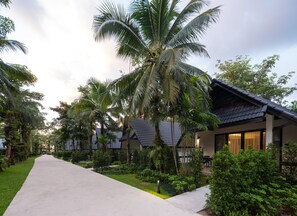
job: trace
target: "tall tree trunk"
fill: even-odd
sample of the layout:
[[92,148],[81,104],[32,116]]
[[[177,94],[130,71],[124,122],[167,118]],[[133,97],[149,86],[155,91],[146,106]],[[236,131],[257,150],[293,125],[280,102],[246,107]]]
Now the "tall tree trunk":
[[174,135],[175,137],[174,128],[174,120],[172,117],[171,126],[171,140],[173,148],[173,155],[175,167],[176,173],[178,176],[179,174],[177,159],[176,150],[176,145],[174,143]]
[[[131,163],[131,159],[130,146],[130,127],[128,126],[127,130],[126,128],[127,138],[127,164],[130,164]],[[129,126],[129,123],[128,124]]]
[[158,167],[159,165],[160,172],[162,172],[162,174],[165,170],[164,163],[164,154],[163,156],[164,143],[162,139],[161,138],[160,130],[159,125],[159,123],[155,123],[155,136],[153,142],[154,142],[155,150],[156,151],[155,154],[155,163]]
[[92,154],[92,150],[93,142],[92,144],[93,130],[93,123],[94,122],[90,121],[89,136],[88,142],[89,146],[89,151],[90,157]]

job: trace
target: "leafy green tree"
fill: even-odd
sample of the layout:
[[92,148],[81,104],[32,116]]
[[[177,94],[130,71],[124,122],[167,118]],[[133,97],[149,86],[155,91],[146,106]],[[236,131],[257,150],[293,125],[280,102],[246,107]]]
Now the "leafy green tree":
[[295,100],[296,101],[292,101],[290,106],[289,107],[291,110],[297,113],[297,101]]
[[43,113],[39,110],[43,108],[39,102],[43,99],[43,95],[36,92],[32,92],[26,88],[36,82],[36,78],[26,67],[18,65],[13,66],[23,73],[8,73],[6,74],[12,84],[13,82],[13,87],[9,89],[9,96],[5,97],[4,93],[0,103],[2,107],[0,114],[5,124],[4,129],[6,151],[6,155],[9,164],[13,164],[17,161],[24,160],[29,156],[31,149],[31,134],[32,130],[41,129],[44,125],[44,120]]
[[286,102],[284,98],[292,94],[297,88],[296,84],[292,87],[288,87],[287,85],[290,79],[291,79],[295,72],[289,72],[288,74],[277,77],[277,73],[271,72],[279,58],[278,54],[265,58],[260,64],[251,65],[251,59],[246,56],[239,56],[234,60],[229,60],[223,62],[219,60],[216,66],[221,71],[215,74],[217,78],[227,82],[249,92],[263,97],[269,100],[275,101],[277,103],[281,104],[285,104]]
[[[53,132],[53,133],[57,139],[55,140],[56,146],[55,150],[65,150],[65,144],[68,140],[72,138],[71,135],[71,128],[74,124],[73,119],[69,117],[68,113],[71,107],[68,103],[60,101],[59,106],[49,108],[52,110],[58,113],[59,116],[53,121],[53,123],[52,127],[55,128]],[[74,142],[73,145],[74,147]]]
[[[157,0],[151,1],[135,0],[131,5],[131,13],[125,11],[122,6],[117,6],[110,2],[104,3],[99,9],[99,14],[94,17],[93,26],[96,40],[101,40],[114,35],[118,43],[117,50],[117,54],[122,57],[131,59],[134,64],[134,68],[132,72],[125,75],[113,82],[113,86],[119,89],[121,98],[131,97],[131,108],[134,114],[143,114],[153,122],[155,126],[156,136],[154,141],[160,141],[160,143],[154,143],[156,147],[156,152],[164,152],[157,150],[164,146],[160,137],[159,126],[159,122],[168,115],[168,110],[176,105],[182,92],[190,92],[194,93],[187,95],[192,99],[189,101],[196,101],[197,99],[195,92],[199,92],[201,96],[208,97],[208,93],[210,80],[209,76],[199,69],[190,65],[185,62],[190,55],[195,54],[208,56],[205,46],[198,42],[200,38],[211,23],[215,23],[218,19],[219,7],[212,8],[200,14],[203,7],[206,3],[200,0],[192,0],[180,12],[177,7],[179,2],[178,0]],[[162,160],[155,163],[160,167],[164,166]],[[197,78],[195,83],[191,82],[194,76]],[[159,155],[154,158],[162,158]]]

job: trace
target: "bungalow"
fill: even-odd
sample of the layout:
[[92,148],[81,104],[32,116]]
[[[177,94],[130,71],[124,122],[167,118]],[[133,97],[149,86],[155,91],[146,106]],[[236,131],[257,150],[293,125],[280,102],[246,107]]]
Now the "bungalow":
[[[113,131],[111,132],[114,136],[115,138],[116,139],[107,144],[107,148],[115,150],[120,150],[121,148],[121,144],[120,139],[122,136],[122,132],[117,131]],[[65,150],[69,151],[72,150],[76,150],[80,149],[80,147],[77,141],[78,140],[68,140],[65,144]],[[101,128],[96,128],[96,135],[95,133],[92,137],[92,149],[95,150],[98,148],[97,141],[97,137],[101,132]],[[86,140],[83,144],[83,150],[89,150],[89,147]]]
[[[205,155],[211,157],[214,153],[222,148],[226,143],[229,147],[230,151],[236,154],[238,153],[240,149],[247,149],[250,145],[253,149],[260,150],[265,150],[269,143],[273,143],[280,147],[289,141],[297,141],[297,113],[261,97],[257,96],[232,85],[216,79],[214,79],[212,83],[212,89],[211,96],[213,104],[213,112],[220,118],[221,122],[218,129],[207,131],[201,131],[196,134],[196,142],[203,150]],[[281,153],[279,159],[281,162]]]
[[[161,138],[164,142],[166,144],[170,147],[176,147],[181,161],[186,161],[189,155],[191,150],[195,147],[194,144],[194,139],[185,139],[182,134],[180,126],[177,122],[173,123],[166,121],[161,121],[159,126],[160,130]],[[129,122],[132,129],[130,133],[130,138],[129,142],[131,151],[136,150],[141,150],[144,148],[148,148],[153,146],[153,141],[155,134],[155,130],[152,124],[148,121],[144,119],[139,118],[137,119],[133,119]],[[127,134],[124,134],[123,138],[121,139],[122,143],[122,149],[127,149]]]

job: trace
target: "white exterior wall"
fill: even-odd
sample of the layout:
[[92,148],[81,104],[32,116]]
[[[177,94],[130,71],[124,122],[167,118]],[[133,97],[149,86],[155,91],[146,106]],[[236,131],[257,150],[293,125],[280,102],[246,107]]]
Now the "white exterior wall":
[[[219,128],[213,131],[199,132],[197,133],[200,138],[200,145],[203,149],[204,155],[212,156],[215,152],[215,135],[218,134],[232,133],[244,131],[248,131],[264,129],[266,128],[266,122],[264,121],[265,122],[251,123],[245,124],[228,127],[223,128]],[[291,126],[285,127],[283,133],[283,140],[288,140],[288,138],[290,138],[297,141],[297,127],[292,125]],[[279,120],[274,120],[273,123],[274,127],[277,127],[286,124],[287,122],[286,120],[278,119]]]

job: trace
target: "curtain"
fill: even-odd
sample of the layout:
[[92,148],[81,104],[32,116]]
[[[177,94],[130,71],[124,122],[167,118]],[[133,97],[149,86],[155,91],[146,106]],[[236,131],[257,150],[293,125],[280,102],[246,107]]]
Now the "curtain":
[[261,137],[260,134],[261,132],[259,131],[255,131],[257,132],[245,132],[244,137],[244,147],[246,151],[250,145],[253,148],[251,149],[258,150],[259,152],[260,148],[260,141]]
[[233,154],[238,154],[241,148],[241,135],[240,133],[236,133],[234,134],[229,134],[228,137],[228,144],[230,152],[235,153]]

